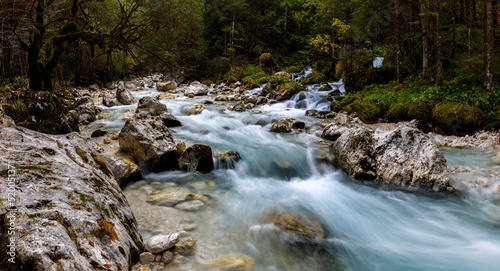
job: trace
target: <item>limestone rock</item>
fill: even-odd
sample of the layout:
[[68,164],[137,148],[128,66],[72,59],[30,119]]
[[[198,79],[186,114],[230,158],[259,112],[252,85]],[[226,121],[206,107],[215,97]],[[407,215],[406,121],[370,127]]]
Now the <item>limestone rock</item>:
[[159,103],[158,97],[155,97],[147,96],[140,99],[138,105],[138,109],[137,107],[136,113],[144,113],[148,114],[152,116],[158,116],[162,114],[160,113],[167,112],[168,112],[167,109],[166,105],[160,102]]
[[209,91],[209,90],[208,86],[195,81],[196,82],[192,82],[189,86],[184,89],[184,94],[187,96],[191,95],[196,96],[207,95]]
[[309,218],[305,216],[299,214],[289,213],[283,213],[275,211],[272,211],[267,214],[266,213],[265,222],[276,225],[279,229],[287,233],[293,239],[290,241],[317,241],[323,239],[325,235],[324,230],[319,220],[313,218]]
[[[134,216],[123,193],[105,162],[96,149],[91,146],[92,142],[74,133],[57,136],[47,135],[19,127],[0,127],[0,171],[7,176],[9,170],[15,169],[17,179],[15,190],[17,197],[15,213],[9,212],[8,201],[0,201],[0,213],[4,219],[2,223],[9,223],[9,217],[14,213],[16,228],[15,238],[17,244],[27,244],[16,249],[16,266],[1,266],[9,270],[17,270],[21,267],[27,267],[31,270],[54,270],[55,265],[64,270],[129,270],[138,259],[142,248],[142,242]],[[0,199],[8,199],[8,182],[3,180],[0,184]],[[0,242],[7,245],[8,227],[4,224],[0,228]]]
[[124,187],[130,183],[141,180],[142,176],[139,166],[132,162],[124,158],[120,158],[108,155],[103,155],[103,159],[104,158],[107,164],[109,169],[114,175],[120,187]]
[[156,193],[152,195],[148,196],[147,201],[148,203],[156,205],[171,207],[175,206],[177,204],[185,201],[187,196],[192,192],[188,190],[183,188],[171,187],[172,188],[167,188],[166,190]]
[[69,111],[69,116],[78,123],[87,124],[96,120],[98,115],[101,111],[101,109],[97,107],[94,103],[92,97],[86,96],[76,100],[73,110]]
[[175,82],[169,81],[167,82],[158,82],[156,85],[157,90],[160,91],[165,92],[171,90],[173,90],[177,88],[177,84]]
[[15,126],[15,124],[14,120],[10,117],[6,115],[0,102],[0,126],[6,126],[10,127],[11,126]]
[[118,88],[116,92],[116,99],[120,104],[125,105],[130,105],[136,103],[137,101],[131,93],[126,89],[122,89]]
[[180,203],[175,206],[176,209],[187,211],[196,211],[200,210],[205,207],[205,205],[202,201],[198,200],[190,200],[192,201],[188,201]]
[[305,123],[301,121],[296,120],[292,118],[286,118],[280,120],[273,124],[270,131],[272,132],[279,133],[290,133],[292,130],[292,128],[297,129],[302,129],[305,127]]
[[177,168],[177,160],[176,145],[167,127],[159,117],[142,118],[137,115],[127,121],[121,131],[119,137],[119,143],[121,150],[130,154],[138,161],[145,164],[148,169],[153,172],[163,171]]
[[167,127],[177,127],[182,126],[182,124],[176,117],[171,114],[167,112],[164,112],[160,114],[160,118]]
[[193,105],[187,108],[186,107],[185,113],[187,116],[201,114],[202,112],[205,108],[202,104],[193,104]]
[[155,261],[155,255],[153,253],[149,252],[142,252],[140,256],[140,260],[141,264],[147,264],[151,263]]
[[213,170],[214,166],[211,147],[205,144],[194,144],[186,149],[181,155],[179,159],[179,168],[185,171],[195,171],[208,172]]
[[107,107],[112,107],[116,105],[117,103],[115,95],[114,95],[110,93],[105,93],[103,97],[103,101],[102,104]]
[[150,238],[144,242],[144,246],[145,250],[155,254],[160,253],[167,250],[168,249],[174,247],[178,242],[180,237],[179,234],[175,233],[176,234],[168,235],[160,235],[154,236]]

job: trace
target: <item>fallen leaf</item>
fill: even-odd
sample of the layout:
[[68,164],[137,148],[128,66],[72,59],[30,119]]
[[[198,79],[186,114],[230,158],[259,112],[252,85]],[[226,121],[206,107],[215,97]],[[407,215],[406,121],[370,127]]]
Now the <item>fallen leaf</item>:
[[77,210],[81,209],[81,207],[75,204],[73,207],[75,209],[79,209]]
[[110,264],[104,264],[103,266],[108,269],[112,267],[111,266]]
[[87,208],[88,213],[89,212],[92,212],[92,209],[91,208]]
[[95,246],[93,242],[91,241],[89,241],[89,245],[93,247]]

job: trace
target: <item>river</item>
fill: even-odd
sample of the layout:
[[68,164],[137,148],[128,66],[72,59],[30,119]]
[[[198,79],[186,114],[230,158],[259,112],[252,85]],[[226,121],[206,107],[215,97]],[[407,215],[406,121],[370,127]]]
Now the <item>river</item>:
[[[319,140],[318,133],[311,129],[301,133],[281,134],[268,132],[272,123],[282,118],[291,117],[304,121],[308,127],[318,126],[324,121],[305,116],[305,109],[326,110],[328,105],[324,100],[327,93],[318,91],[319,86],[309,87],[305,97],[298,95],[288,102],[257,107],[262,113],[248,111],[240,113],[226,110],[226,104],[205,105],[205,110],[199,115],[185,116],[184,111],[189,105],[215,99],[214,95],[190,99],[183,97],[162,101],[184,126],[170,129],[176,142],[183,139],[187,144],[202,143],[210,145],[213,151],[236,150],[243,158],[234,169],[217,169],[208,174],[173,171],[145,175],[146,185],[128,187],[125,192],[139,221],[139,227],[144,238],[160,233],[169,234],[187,224],[197,225],[188,234],[198,242],[194,260],[204,260],[228,253],[243,253],[255,258],[256,270],[490,270],[500,270],[500,200],[498,192],[477,188],[455,193],[432,193],[410,192],[399,189],[368,185],[350,178],[330,164],[332,156],[327,146]],[[283,240],[274,228],[262,222],[261,217],[270,210],[296,213],[320,219],[327,235],[321,245],[306,248],[293,246]],[[180,187],[209,196],[213,201],[202,210],[195,212],[182,212],[170,207],[150,206],[145,201],[148,193],[167,187]],[[464,150],[446,150],[445,154],[449,163],[460,166],[472,165],[477,168],[500,171],[500,162],[487,153]],[[109,132],[117,132],[125,124],[121,117],[137,105],[104,108],[104,119],[91,124],[87,129],[93,129],[103,122]],[[137,98],[158,93],[153,90],[133,93]],[[189,267],[195,264],[184,263]],[[332,86],[341,87],[341,83]]]

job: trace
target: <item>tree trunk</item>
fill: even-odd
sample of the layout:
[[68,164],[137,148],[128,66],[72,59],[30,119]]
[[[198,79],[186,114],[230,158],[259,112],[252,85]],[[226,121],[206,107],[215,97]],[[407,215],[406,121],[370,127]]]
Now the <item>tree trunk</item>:
[[451,58],[454,58],[455,56],[456,37],[456,0],[451,0],[452,2],[452,7],[451,5],[452,13],[451,21],[452,23],[451,44]]
[[397,45],[397,80],[398,84],[402,84],[402,48],[401,27],[401,11],[400,4],[399,0],[394,0],[395,10],[396,33]]
[[442,45],[442,41],[441,20],[440,16],[441,10],[441,5],[439,1],[440,0],[434,0],[435,9],[436,17],[437,39],[437,79],[436,83],[438,87],[442,85],[443,76]]
[[29,65],[28,70],[30,81],[29,86],[31,90],[41,90],[45,89],[44,80],[42,73],[42,65],[39,61],[39,56],[41,48],[42,48],[45,31],[44,26],[45,0],[38,0],[36,6],[36,13],[35,18],[34,25],[30,39],[30,44],[28,48],[28,59]]
[[486,50],[487,54],[486,59],[486,79],[485,86],[488,90],[492,90],[493,84],[493,64],[494,42],[494,31],[493,8],[493,0],[486,0]]
[[428,80],[428,66],[429,44],[429,24],[428,17],[427,4],[426,0],[421,0],[420,5],[421,5],[422,21],[422,51],[423,49],[422,56],[422,66],[422,79],[424,80]]
[[[332,53],[331,58],[332,56],[332,60],[334,63],[335,55],[335,30],[333,26],[332,27],[332,35],[331,33],[332,41]],[[333,2],[332,5],[332,26],[335,19],[335,6]]]

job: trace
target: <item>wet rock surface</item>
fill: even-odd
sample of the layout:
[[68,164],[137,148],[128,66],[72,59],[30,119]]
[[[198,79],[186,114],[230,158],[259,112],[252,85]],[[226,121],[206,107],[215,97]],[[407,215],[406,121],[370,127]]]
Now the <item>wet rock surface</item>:
[[212,156],[212,151],[211,147],[205,144],[194,144],[186,149],[180,156],[179,161],[179,168],[185,171],[197,171],[206,172],[211,171],[214,167]]

